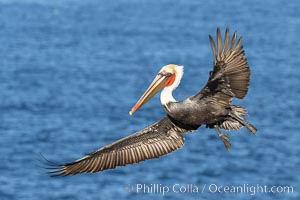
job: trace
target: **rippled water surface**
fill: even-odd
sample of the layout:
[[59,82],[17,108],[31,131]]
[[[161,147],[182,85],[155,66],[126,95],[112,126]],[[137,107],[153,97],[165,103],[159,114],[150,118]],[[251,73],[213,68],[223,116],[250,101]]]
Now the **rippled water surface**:
[[[0,199],[81,199],[193,199],[299,199],[300,167],[299,127],[300,70],[299,47],[300,24],[299,1],[268,0],[264,1],[144,1],[136,0],[120,1],[98,0],[78,1],[46,1],[40,0],[12,1],[0,0],[0,150],[1,154],[0,171]],[[58,178],[49,178],[36,159],[41,153],[51,160],[62,162],[68,162],[142,128],[165,116],[157,96],[130,118],[128,112],[162,65],[170,63],[185,64],[185,73],[180,85],[174,94],[176,99],[182,99],[199,91],[206,81],[213,61],[208,34],[214,34],[217,26],[224,30],[228,26],[244,38],[243,43],[251,70],[251,83],[249,93],[244,100],[234,100],[235,104],[246,106],[251,116],[247,119],[259,129],[256,138],[245,130],[231,131],[232,149],[227,152],[214,131],[202,127],[197,131],[185,136],[185,147],[161,158],[98,173]],[[288,193],[245,192],[241,193],[221,193],[209,191],[214,186],[246,186],[249,190],[258,184],[270,186],[292,186],[295,191]],[[171,190],[165,194],[148,191],[136,193],[137,184],[158,184],[159,188],[167,187]],[[175,184],[188,189],[188,183],[200,188],[198,192],[189,191],[177,193],[171,189]]]

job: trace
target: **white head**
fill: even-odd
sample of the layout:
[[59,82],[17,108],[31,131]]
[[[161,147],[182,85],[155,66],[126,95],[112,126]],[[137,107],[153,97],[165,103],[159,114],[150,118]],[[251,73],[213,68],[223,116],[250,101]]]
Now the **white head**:
[[185,68],[181,65],[170,64],[161,68],[161,69],[146,91],[144,93],[129,113],[131,115],[138,109],[153,97],[156,93],[162,89],[164,89],[163,90],[160,97],[162,105],[165,105],[170,102],[175,102],[175,100],[172,95],[172,91],[177,88],[183,75],[183,68]]

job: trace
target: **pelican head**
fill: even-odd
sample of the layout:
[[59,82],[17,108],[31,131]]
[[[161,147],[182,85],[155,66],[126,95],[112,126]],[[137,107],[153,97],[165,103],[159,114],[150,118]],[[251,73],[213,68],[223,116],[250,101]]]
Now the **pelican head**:
[[181,65],[169,64],[170,65],[163,66],[147,89],[141,97],[134,106],[129,113],[131,115],[148,101],[157,93],[161,90],[163,89],[163,90],[160,97],[161,103],[165,107],[167,103],[172,102],[176,102],[172,95],[172,91],[177,88],[179,84],[183,74],[183,68],[185,68]]

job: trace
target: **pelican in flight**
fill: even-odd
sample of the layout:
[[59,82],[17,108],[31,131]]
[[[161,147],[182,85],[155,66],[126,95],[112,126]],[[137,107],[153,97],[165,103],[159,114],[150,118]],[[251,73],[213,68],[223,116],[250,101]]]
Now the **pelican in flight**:
[[137,163],[149,159],[157,158],[180,148],[184,145],[184,138],[182,134],[188,132],[198,129],[202,125],[206,125],[207,128],[214,128],[228,150],[231,145],[228,135],[221,132],[220,129],[231,130],[238,130],[244,126],[255,135],[257,129],[243,118],[247,115],[246,108],[236,105],[231,105],[233,97],[243,99],[246,95],[249,87],[250,73],[249,68],[242,45],[242,36],[237,41],[237,35],[235,31],[230,41],[228,27],[225,32],[224,42],[222,45],[221,29],[217,28],[217,40],[216,44],[210,34],[209,37],[213,53],[214,63],[213,70],[210,71],[208,80],[206,84],[200,92],[181,101],[176,101],[173,96],[172,93],[178,86],[183,75],[183,65],[170,64],[162,67],[152,82],[141,97],[129,112],[130,116],[135,112],[161,90],[160,101],[166,113],[166,116],[149,126],[135,133],[103,147],[73,162],[61,164],[51,162],[51,176],[72,175],[80,173],[92,172],[92,173],[130,164]]

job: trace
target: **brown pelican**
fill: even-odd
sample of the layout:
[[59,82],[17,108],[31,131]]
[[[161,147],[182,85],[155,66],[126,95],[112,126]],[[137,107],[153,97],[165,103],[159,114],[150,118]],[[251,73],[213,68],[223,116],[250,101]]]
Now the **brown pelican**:
[[222,40],[219,28],[217,28],[217,46],[209,34],[209,37],[212,48],[214,60],[214,66],[212,71],[210,71],[208,82],[200,92],[181,101],[176,101],[172,95],[172,93],[178,86],[183,75],[183,65],[170,64],[162,67],[148,88],[134,106],[129,113],[131,115],[148,101],[158,92],[162,90],[160,98],[161,103],[167,114],[166,116],[153,124],[135,133],[103,147],[73,162],[63,164],[51,163],[53,167],[51,172],[53,176],[77,174],[87,172],[95,172],[135,163],[154,158],[167,154],[183,146],[184,142],[183,133],[195,130],[203,124],[208,128],[214,128],[228,150],[231,145],[227,134],[221,133],[220,129],[230,130],[231,129],[237,130],[244,126],[255,135],[257,129],[243,118],[248,114],[244,107],[231,104],[233,96],[242,100],[246,95],[248,90],[250,75],[249,67],[245,58],[245,54],[241,45],[242,40],[241,36],[237,41],[237,35],[235,31],[230,42],[229,37],[229,29],[227,28],[225,34],[224,44],[222,46]]

